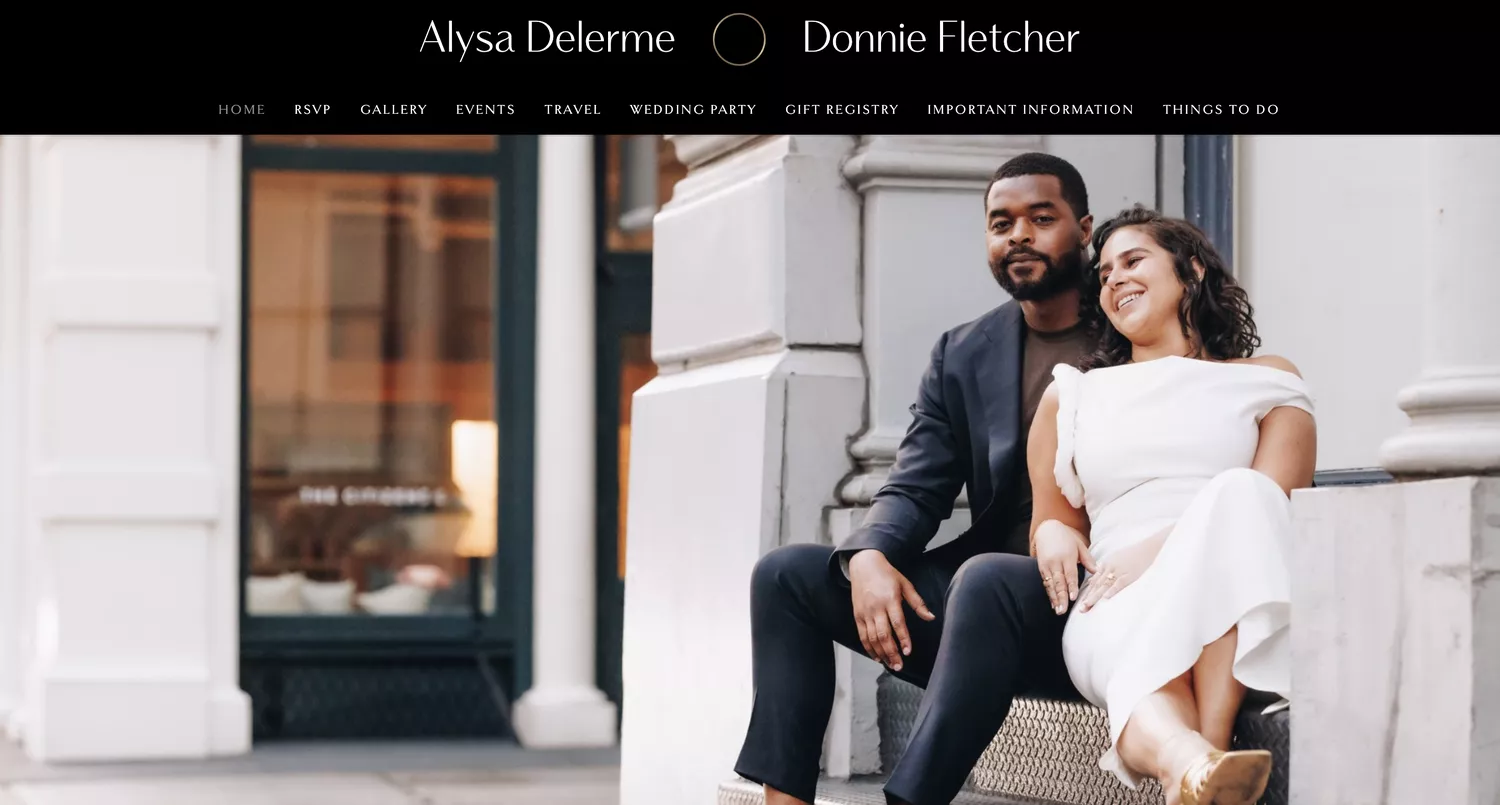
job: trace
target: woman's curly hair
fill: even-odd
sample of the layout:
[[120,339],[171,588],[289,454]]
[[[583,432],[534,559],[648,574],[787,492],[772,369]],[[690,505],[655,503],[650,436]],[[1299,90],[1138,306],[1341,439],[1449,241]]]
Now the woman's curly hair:
[[[1093,256],[1086,274],[1084,296],[1094,303],[1086,305],[1086,324],[1098,347],[1080,366],[1083,371],[1129,363],[1132,359],[1132,343],[1112,326],[1098,302],[1101,289],[1099,257],[1107,240],[1122,228],[1140,228],[1173,257],[1176,273],[1185,290],[1178,312],[1183,334],[1194,348],[1193,357],[1223,360],[1251,357],[1261,344],[1253,318],[1253,308],[1244,289],[1234,281],[1219,253],[1201,230],[1188,221],[1169,217],[1138,204],[1098,227],[1093,236]],[[1205,270],[1201,282],[1192,264],[1195,257]]]

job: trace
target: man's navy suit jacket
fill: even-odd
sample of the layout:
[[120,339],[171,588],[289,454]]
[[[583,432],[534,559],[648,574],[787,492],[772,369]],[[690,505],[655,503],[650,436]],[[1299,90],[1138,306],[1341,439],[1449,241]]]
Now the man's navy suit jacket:
[[1027,473],[1020,419],[1023,330],[1025,323],[1019,304],[1014,299],[968,323],[945,332],[932,349],[929,365],[921,380],[916,401],[909,409],[914,417],[899,447],[888,481],[875,496],[861,526],[835,551],[830,568],[836,578],[847,582],[840,559],[863,549],[877,549],[904,575],[925,550],[940,524],[950,516],[960,490],[967,484],[969,507],[974,514],[971,527],[943,549],[966,557],[1001,550],[1015,523],[1017,502],[1009,494],[1018,473]]

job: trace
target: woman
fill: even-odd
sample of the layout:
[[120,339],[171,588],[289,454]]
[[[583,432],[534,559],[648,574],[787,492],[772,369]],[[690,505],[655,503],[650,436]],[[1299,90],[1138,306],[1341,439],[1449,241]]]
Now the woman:
[[1312,400],[1295,366],[1280,356],[1252,356],[1259,343],[1246,295],[1234,282],[1207,238],[1192,225],[1137,206],[1102,226],[1094,236],[1100,309],[1098,350],[1079,370],[1059,365],[1032,427],[1028,455],[1034,494],[1032,549],[1058,614],[1069,613],[1062,646],[1072,680],[1086,698],[1108,711],[1112,745],[1099,764],[1134,789],[1147,774],[1161,781],[1168,805],[1256,803],[1267,784],[1272,763],[1268,752],[1229,752],[1233,723],[1248,688],[1286,696],[1289,689],[1289,494],[1312,483],[1316,439]]

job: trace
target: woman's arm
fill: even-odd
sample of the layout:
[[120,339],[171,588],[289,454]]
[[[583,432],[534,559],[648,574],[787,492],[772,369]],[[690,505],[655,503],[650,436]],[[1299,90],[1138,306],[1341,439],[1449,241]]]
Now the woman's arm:
[[[1316,466],[1317,433],[1314,416],[1304,410],[1289,406],[1282,406],[1273,409],[1261,420],[1259,444],[1251,468],[1271,477],[1289,497],[1292,490],[1311,486]],[[1287,371],[1301,378],[1300,372],[1290,361],[1277,355],[1258,358],[1256,363]]]
[[1037,560],[1043,583],[1055,612],[1060,616],[1067,613],[1069,601],[1077,600],[1080,582],[1078,569],[1080,565],[1091,572],[1096,568],[1088,549],[1089,522],[1085,512],[1072,506],[1060,489],[1054,474],[1058,443],[1057,424],[1058,390],[1055,384],[1049,387],[1040,403],[1028,435],[1027,462],[1032,489],[1033,511],[1030,532],[1030,553]]
[[1077,530],[1087,541],[1090,525],[1085,511],[1073,507],[1061,491],[1054,474],[1054,468],[1058,445],[1057,423],[1058,401],[1058,389],[1055,383],[1046,390],[1040,402],[1028,435],[1027,462],[1033,500],[1033,512],[1030,530],[1031,552],[1035,556],[1037,530],[1043,524],[1051,519]]

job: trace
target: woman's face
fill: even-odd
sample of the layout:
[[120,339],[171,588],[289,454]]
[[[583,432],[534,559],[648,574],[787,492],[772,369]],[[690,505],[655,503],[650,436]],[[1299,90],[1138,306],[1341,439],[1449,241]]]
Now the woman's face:
[[1179,329],[1179,306],[1185,290],[1176,273],[1173,256],[1165,250],[1145,231],[1136,227],[1125,227],[1112,234],[1101,248],[1099,267],[1101,287],[1099,300],[1104,313],[1117,331],[1133,342],[1152,342],[1168,328]]

